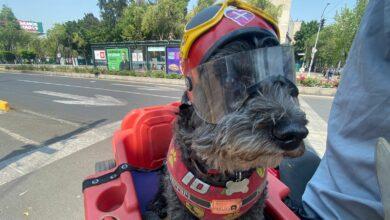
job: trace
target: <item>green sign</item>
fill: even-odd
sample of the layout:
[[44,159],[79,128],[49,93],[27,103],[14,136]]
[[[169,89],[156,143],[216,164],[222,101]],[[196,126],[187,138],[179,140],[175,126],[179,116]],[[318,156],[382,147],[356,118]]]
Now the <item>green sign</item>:
[[20,27],[26,31],[30,32],[35,33],[43,34],[43,27],[42,22],[27,21],[19,20],[18,20]]
[[117,48],[115,49],[107,49],[107,55],[108,68],[110,71],[114,71],[129,70],[130,68],[129,56],[129,52],[127,48]]

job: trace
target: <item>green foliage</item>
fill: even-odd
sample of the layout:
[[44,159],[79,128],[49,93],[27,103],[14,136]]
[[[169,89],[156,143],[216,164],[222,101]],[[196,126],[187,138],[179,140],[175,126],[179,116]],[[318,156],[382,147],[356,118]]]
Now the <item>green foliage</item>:
[[185,0],[180,0],[176,1],[168,0],[160,0],[154,5],[150,5],[146,10],[142,24],[142,30],[144,34],[146,39],[163,40],[172,39],[176,39],[181,37],[184,27],[185,16],[186,8],[186,4],[183,3],[189,1]]
[[[139,77],[165,78],[172,79],[182,79],[183,75],[175,74],[167,74],[163,71],[149,71],[145,72],[125,71],[109,71],[104,68],[98,68],[82,67],[64,66],[42,65],[8,65],[4,67],[9,70],[30,71],[40,71],[59,72],[80,73],[84,73],[93,74],[98,73],[106,75],[132,76]],[[0,50],[0,58],[1,60],[2,53]]]
[[275,5],[268,0],[248,0],[249,3],[263,10],[273,17],[276,21],[279,18],[282,12],[282,5]]
[[64,25],[59,24],[55,24],[54,27],[47,31],[47,39],[46,44],[48,52],[51,57],[56,57],[57,53],[60,53],[64,54],[65,50],[64,46],[67,40],[66,37],[66,29]]
[[[317,47],[317,51],[314,64],[317,68],[321,69],[333,66],[336,67],[344,65],[353,41],[358,29],[366,6],[369,0],[356,0],[356,6],[353,8],[344,8],[335,14],[335,23],[325,27],[321,30]],[[304,25],[303,23],[301,31],[297,32],[295,36],[296,42],[294,46],[297,52],[304,52],[306,55],[306,63],[309,62],[311,55],[311,51],[315,43],[315,39],[317,31],[314,25],[315,23],[318,29],[318,23],[314,21]]]
[[17,44],[23,36],[22,37],[23,32],[20,27],[15,16],[10,8],[3,5],[3,6],[0,12],[0,49],[1,49],[8,51],[16,50]]
[[13,52],[7,51],[0,51],[0,62],[3,63],[11,63],[15,60],[16,56]]
[[[60,53],[63,58],[74,58],[78,56],[82,56],[89,60],[92,58],[90,46],[93,43],[114,41],[149,40],[162,40],[181,39],[186,21],[196,13],[205,8],[213,4],[214,0],[199,0],[196,7],[190,12],[187,11],[188,0],[97,0],[97,5],[99,6],[101,14],[101,21],[91,13],[87,14],[80,20],[69,21],[61,24],[55,24],[47,33],[45,37],[40,37],[34,34],[28,33],[21,29],[11,9],[4,5],[0,13],[0,50],[12,51],[16,60],[25,59],[32,56],[27,56],[26,51],[33,53],[35,58],[41,60],[46,60],[48,57],[59,62],[56,55]],[[251,0],[252,3],[267,10],[276,10],[278,7],[273,6],[268,0]],[[25,51],[22,56],[21,51]]]
[[[296,60],[298,60],[299,57],[297,55],[299,53],[305,53],[307,48],[306,43],[308,39],[309,39],[317,33],[318,29],[318,25],[319,25],[317,21],[311,21],[309,22],[302,22],[301,27],[301,29],[297,32],[296,33],[294,37],[295,40],[294,47],[296,55]],[[303,57],[300,58],[303,59]]]
[[128,4],[128,0],[98,0],[98,5],[100,9],[101,13],[102,21],[102,25],[101,27],[104,33],[103,38],[104,36],[104,41],[108,41],[112,42],[113,41],[117,42],[122,40],[121,36],[121,32],[117,25],[117,24],[122,16],[123,13]]
[[144,34],[142,31],[142,23],[147,7],[148,6],[144,3],[134,4],[130,4],[130,6],[125,9],[123,15],[119,21],[118,26],[121,31],[121,36],[124,40],[128,41],[133,40],[144,40]]
[[31,60],[35,59],[37,55],[36,56],[35,52],[27,50],[21,50],[19,53],[19,55],[22,59]]
[[297,77],[297,81],[298,85],[309,87],[313,87],[330,88],[337,88],[339,84],[340,80],[340,79],[335,77],[335,78],[328,80],[323,78],[313,77],[308,77],[305,75],[301,75]]
[[[101,21],[92,14],[86,14],[82,19],[54,25],[47,33],[46,37],[40,37],[34,34],[28,33],[21,29],[11,9],[3,5],[0,14],[0,50],[11,52],[2,55],[1,62],[14,62],[14,59],[25,59],[33,57],[44,61],[48,57],[55,60],[57,53],[61,53],[62,57],[71,58],[82,56],[88,59],[92,58],[90,46],[93,43],[112,41],[151,40],[158,40],[181,39],[185,23],[195,14],[214,3],[214,0],[198,0],[197,4],[192,11],[187,12],[188,0],[97,0],[101,13]],[[315,63],[316,66],[336,66],[339,62],[344,63],[356,32],[368,0],[357,0],[356,7],[352,9],[344,8],[335,16],[335,23],[326,27],[321,31]],[[297,53],[306,53],[306,59],[310,59],[310,53],[313,46],[318,26],[316,21],[301,24],[301,31],[297,32],[295,47]],[[248,0],[248,2],[264,10],[275,17],[280,17],[282,6],[274,6],[270,0]],[[32,53],[27,56],[27,52]],[[165,77],[174,77],[169,75]],[[21,51],[25,51],[22,55]]]

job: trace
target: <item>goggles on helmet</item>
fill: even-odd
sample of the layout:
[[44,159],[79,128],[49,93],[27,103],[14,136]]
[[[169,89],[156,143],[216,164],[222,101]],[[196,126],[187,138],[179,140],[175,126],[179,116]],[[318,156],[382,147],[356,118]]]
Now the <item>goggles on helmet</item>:
[[285,77],[295,83],[295,77],[294,54],[291,46],[276,46],[274,47],[266,47],[238,53],[205,63],[191,70],[189,74],[189,79],[192,85],[191,91],[193,95],[192,103],[197,114],[204,120],[210,123],[216,124],[223,116],[233,112],[239,110],[252,93],[254,88],[263,80],[271,76],[276,76],[280,75]]
[[190,49],[192,45],[199,37],[210,29],[218,24],[223,18],[225,13],[229,7],[235,7],[241,9],[246,10],[262,18],[267,22],[272,25],[275,30],[276,34],[278,38],[280,37],[279,28],[278,30],[277,22],[270,16],[266,13],[260,9],[253,6],[243,1],[239,0],[226,0],[221,3],[217,3],[209,8],[205,11],[200,12],[196,18],[191,20],[187,25],[185,29],[181,47],[181,59],[187,59]]

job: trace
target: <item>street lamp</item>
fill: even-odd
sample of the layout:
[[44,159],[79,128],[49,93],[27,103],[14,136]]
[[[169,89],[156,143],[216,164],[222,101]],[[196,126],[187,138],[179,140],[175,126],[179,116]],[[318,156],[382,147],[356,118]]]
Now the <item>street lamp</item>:
[[312,75],[311,74],[311,70],[313,63],[315,55],[315,54],[317,51],[317,45],[319,37],[319,35],[321,28],[321,24],[324,14],[324,13],[326,9],[330,4],[331,3],[327,3],[327,4],[324,9],[321,16],[319,24],[319,26],[316,38],[315,44],[312,50],[311,57],[311,59],[309,67],[308,76]]

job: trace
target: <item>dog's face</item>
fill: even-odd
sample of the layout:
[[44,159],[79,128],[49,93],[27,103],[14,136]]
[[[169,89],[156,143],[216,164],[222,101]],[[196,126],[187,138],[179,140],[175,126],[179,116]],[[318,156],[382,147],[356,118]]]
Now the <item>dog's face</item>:
[[222,172],[229,172],[242,171],[258,167],[274,167],[278,165],[284,156],[296,157],[301,155],[304,151],[303,139],[307,136],[308,132],[306,126],[307,122],[305,114],[299,107],[298,98],[298,90],[291,82],[282,77],[273,77],[260,83],[259,94],[248,99],[240,110],[234,112],[224,116],[217,125],[209,124],[204,122],[195,127],[193,131],[191,148],[197,155],[201,159],[209,166]]

